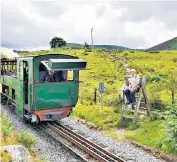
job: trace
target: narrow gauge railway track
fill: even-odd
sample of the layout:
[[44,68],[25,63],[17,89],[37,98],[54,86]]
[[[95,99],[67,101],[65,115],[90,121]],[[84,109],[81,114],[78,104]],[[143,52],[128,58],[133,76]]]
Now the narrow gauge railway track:
[[[46,131],[48,127],[49,128],[59,135],[60,136],[61,136],[69,142],[73,144],[77,147],[82,150],[90,156],[97,160],[97,161],[102,162],[125,162],[122,159],[109,152],[103,148],[89,140],[85,138],[79,134],[76,133],[64,126],[56,122],[51,122],[53,123],[47,123],[47,125],[41,125],[42,128]],[[90,161],[84,157],[80,155],[69,146],[67,146],[70,150],[75,152],[77,154],[85,161]],[[48,132],[47,133],[51,134],[52,133]],[[66,145],[65,143],[64,145]]]

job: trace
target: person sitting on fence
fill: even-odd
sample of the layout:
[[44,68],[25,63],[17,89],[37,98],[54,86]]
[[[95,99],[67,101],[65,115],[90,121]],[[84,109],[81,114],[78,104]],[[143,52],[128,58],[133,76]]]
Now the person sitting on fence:
[[139,91],[140,87],[140,76],[137,74],[135,69],[131,69],[129,74],[127,86],[125,88],[124,86],[123,92],[125,95],[128,101],[127,100],[127,104],[132,104],[132,105],[136,104],[136,100],[135,93]]

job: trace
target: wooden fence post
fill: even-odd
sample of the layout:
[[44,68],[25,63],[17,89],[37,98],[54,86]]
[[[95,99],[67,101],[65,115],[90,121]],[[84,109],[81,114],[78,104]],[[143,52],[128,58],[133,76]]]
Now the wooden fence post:
[[97,90],[98,89],[94,88],[94,101],[96,104],[97,100]]
[[176,103],[175,102],[174,95],[174,87],[172,90],[172,104]]

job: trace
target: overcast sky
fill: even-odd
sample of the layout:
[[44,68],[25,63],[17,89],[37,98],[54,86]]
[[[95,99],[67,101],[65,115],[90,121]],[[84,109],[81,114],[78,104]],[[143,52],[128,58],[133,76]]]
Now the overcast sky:
[[49,42],[54,36],[63,37],[67,42],[74,43],[82,43],[87,42],[91,45],[90,32],[91,28],[93,28],[94,44],[101,44],[118,45],[133,48],[147,48],[177,36],[177,2],[144,2],[131,2],[101,1],[89,1],[85,2],[81,0],[79,1],[30,1],[11,1],[5,0],[1,4],[1,42],[2,46],[18,49],[32,49],[49,48]]

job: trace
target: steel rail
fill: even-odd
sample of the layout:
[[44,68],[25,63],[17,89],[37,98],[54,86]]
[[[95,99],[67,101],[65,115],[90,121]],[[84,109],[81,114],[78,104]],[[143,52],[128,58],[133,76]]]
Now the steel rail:
[[[114,160],[118,162],[124,162],[124,160],[119,157],[118,157],[106,150],[102,147],[85,138],[79,134],[76,133],[72,131],[72,135],[73,134],[79,138],[83,140],[94,147],[101,151],[103,153],[107,155],[113,159]],[[58,123],[56,124],[63,128],[67,130],[67,131],[71,131],[71,130],[64,126]]]
[[82,144],[84,143],[78,139],[76,139],[68,132],[64,131],[64,129],[61,129],[51,124],[48,124],[48,125],[50,128],[51,129],[64,138],[76,146],[90,155],[96,159],[101,162],[110,162],[108,161],[103,157],[99,155],[94,152],[95,150],[94,151],[90,149],[88,145],[86,147],[86,143]]
[[61,144],[72,152],[74,153],[81,158],[84,162],[88,162],[88,159],[87,159],[74,150],[68,145],[63,142],[58,138],[53,135],[50,131],[45,128],[47,127],[43,125],[39,125],[41,126],[37,126],[39,127],[45,132],[54,138],[55,140],[60,142]]
[[123,162],[125,161],[116,156],[104,149],[98,145],[85,138],[69,129],[64,126],[59,124],[59,123],[54,122],[52,123],[48,123],[47,125],[54,131],[69,141],[74,144],[79,148],[81,149],[90,155],[94,158],[101,162]]

